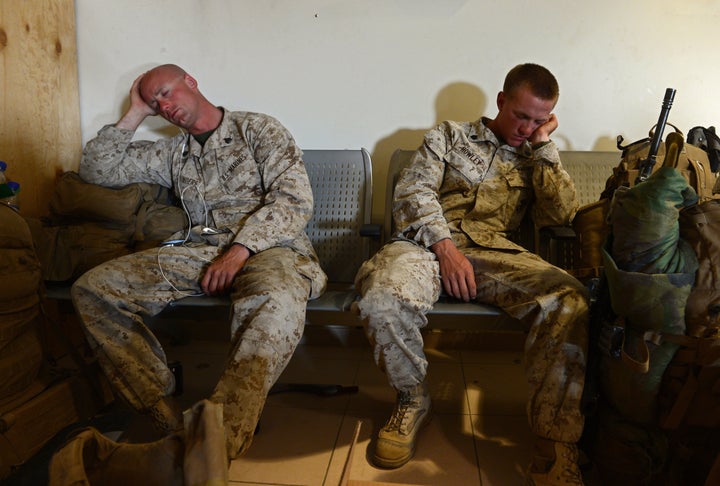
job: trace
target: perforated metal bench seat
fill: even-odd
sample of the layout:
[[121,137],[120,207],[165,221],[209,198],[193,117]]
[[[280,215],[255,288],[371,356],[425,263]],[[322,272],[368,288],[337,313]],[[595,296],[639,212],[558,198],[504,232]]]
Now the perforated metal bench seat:
[[[327,311],[350,312],[354,301],[358,298],[357,292],[353,289],[345,290],[328,290],[320,298],[308,301],[307,311]],[[441,298],[429,312],[429,314],[466,315],[480,315],[495,316],[501,313],[497,308],[487,305],[455,301],[448,298]],[[204,306],[213,307],[229,305],[229,300],[225,297],[187,297],[170,305],[174,307],[195,306]],[[60,296],[56,292],[55,296]]]
[[[308,311],[327,311],[348,312],[351,310],[351,306],[357,295],[353,289],[345,290],[328,290],[319,298],[308,301],[307,308]],[[201,297],[187,297],[170,304],[171,307],[216,307],[229,306],[230,302],[227,297]]]
[[[499,309],[490,305],[460,302],[446,297],[442,297],[428,313],[428,329],[441,330],[457,330],[477,332],[493,331],[512,332],[524,332],[521,322],[511,318]],[[307,325],[343,325],[360,326],[360,322],[355,314],[351,314],[353,302],[359,297],[354,289],[328,290],[320,298],[309,301],[307,305]],[[222,297],[190,297],[177,301],[170,305],[166,312],[180,312],[180,316],[194,309],[225,309],[229,307],[229,299]]]

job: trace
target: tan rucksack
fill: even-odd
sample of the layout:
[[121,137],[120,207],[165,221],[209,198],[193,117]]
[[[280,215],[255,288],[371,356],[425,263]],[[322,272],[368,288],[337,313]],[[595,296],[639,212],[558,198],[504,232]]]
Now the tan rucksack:
[[171,204],[171,198],[168,189],[155,184],[135,183],[118,188],[111,188],[84,182],[76,172],[65,172],[59,177],[50,201],[48,217],[41,219],[27,218],[37,249],[43,272],[43,279],[47,281],[64,281],[74,279],[89,269],[108,260],[142,249],[154,246],[185,226],[186,216],[181,208]]
[[[601,199],[610,199],[617,188],[621,186],[633,187],[640,172],[640,165],[647,157],[653,135],[654,126],[650,131],[648,138],[637,141],[627,145],[622,144],[623,140],[622,136],[618,136],[617,145],[622,152],[621,161],[607,181],[605,189],[601,195]],[[716,177],[711,168],[710,160],[706,151],[687,142],[681,150],[676,168],[678,169],[698,195],[701,201],[712,198],[716,183]],[[665,156],[665,144],[660,144],[656,158],[656,163],[653,168],[653,172],[662,167]],[[678,133],[683,133],[673,125],[668,124]]]

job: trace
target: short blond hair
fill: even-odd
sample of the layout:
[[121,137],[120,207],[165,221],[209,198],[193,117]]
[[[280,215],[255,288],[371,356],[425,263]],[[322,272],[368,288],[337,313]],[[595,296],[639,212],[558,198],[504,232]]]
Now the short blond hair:
[[529,63],[524,63],[516,66],[509,71],[504,81],[503,90],[506,94],[511,95],[513,91],[523,86],[527,86],[534,95],[541,99],[557,101],[559,94],[559,87],[556,79],[552,73],[546,68],[537,64]]

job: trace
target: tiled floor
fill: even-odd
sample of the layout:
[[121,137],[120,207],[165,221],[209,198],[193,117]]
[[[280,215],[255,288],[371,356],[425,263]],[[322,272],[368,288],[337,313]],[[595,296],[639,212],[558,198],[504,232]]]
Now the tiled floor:
[[[356,424],[361,423],[359,439],[350,464],[350,477],[354,479],[423,485],[466,485],[499,486],[523,484],[523,471],[528,463],[532,438],[524,413],[525,385],[521,364],[522,335],[510,340],[519,344],[505,351],[492,351],[453,346],[427,349],[430,365],[428,378],[435,411],[432,421],[421,433],[415,459],[398,470],[384,470],[372,466],[368,459],[373,447],[372,437],[388,417],[394,405],[394,393],[372,360],[371,353],[361,329],[343,326],[311,326],[280,381],[294,383],[310,382],[359,386],[359,393],[324,397],[303,393],[282,393],[270,396],[260,423],[260,430],[247,454],[230,465],[231,485],[339,485]],[[182,361],[184,376],[183,402],[186,407],[209,393],[221,372],[227,344],[221,339],[210,341],[191,339],[182,344],[166,345],[167,358]]]

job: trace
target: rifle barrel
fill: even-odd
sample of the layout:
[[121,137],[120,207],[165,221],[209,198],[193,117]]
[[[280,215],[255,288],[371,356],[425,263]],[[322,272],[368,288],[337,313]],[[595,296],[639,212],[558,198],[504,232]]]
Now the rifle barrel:
[[644,181],[652,174],[652,170],[655,164],[657,155],[669,114],[674,98],[676,91],[674,88],[667,88],[665,92],[660,114],[653,135],[647,157],[637,178],[636,183]]

